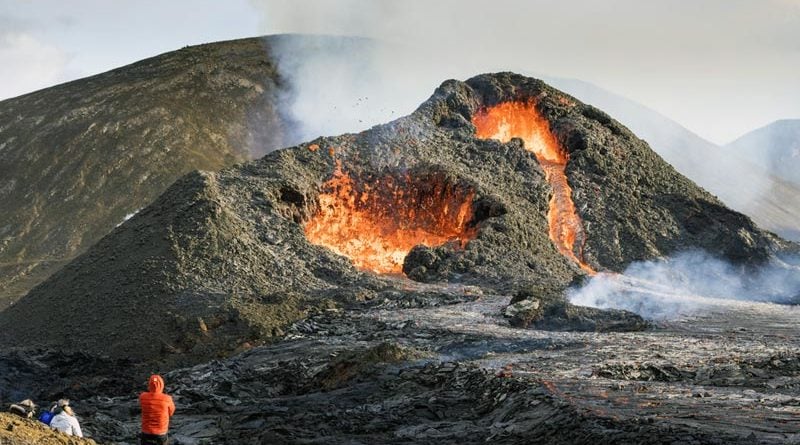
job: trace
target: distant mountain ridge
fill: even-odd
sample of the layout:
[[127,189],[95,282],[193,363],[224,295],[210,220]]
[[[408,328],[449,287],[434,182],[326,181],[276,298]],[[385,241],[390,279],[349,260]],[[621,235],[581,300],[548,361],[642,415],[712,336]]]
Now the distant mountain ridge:
[[[743,153],[732,153],[731,146],[722,147],[705,140],[677,123],[645,106],[586,82],[570,79],[544,77],[548,82],[581,100],[601,108],[627,126],[639,137],[647,141],[656,152],[683,174],[710,192],[716,195],[730,207],[748,215],[760,226],[791,240],[800,241],[800,184],[791,182],[780,174],[782,169],[765,164],[759,165],[754,161],[757,156],[747,157],[742,147],[747,142],[751,153],[762,150],[757,142],[767,143],[771,140],[781,140],[773,130],[786,127],[796,129],[795,124],[800,121],[778,121],[789,123],[766,127],[764,132],[757,131],[750,137],[744,136],[738,146]],[[788,169],[800,176],[800,168],[793,171],[791,162],[787,161]],[[800,165],[800,157],[796,163]]]
[[766,169],[778,176],[797,185],[800,185],[800,119],[786,119],[777,121],[748,133],[724,146],[725,149]]

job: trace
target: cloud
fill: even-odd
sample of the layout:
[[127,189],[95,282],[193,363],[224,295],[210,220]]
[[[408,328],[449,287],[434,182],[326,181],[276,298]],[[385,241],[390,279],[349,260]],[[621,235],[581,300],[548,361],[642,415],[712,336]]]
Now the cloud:
[[687,251],[668,258],[633,263],[621,274],[600,273],[583,286],[570,289],[567,294],[572,303],[591,307],[625,309],[651,319],[672,319],[705,311],[711,308],[730,308],[746,302],[762,302],[786,304],[797,304],[800,300],[800,270],[798,258],[774,259],[769,263],[755,269],[731,264],[701,251]]
[[0,100],[20,95],[58,82],[63,80],[68,60],[66,53],[56,46],[39,39],[30,29],[29,25],[6,17],[0,17],[0,74]]

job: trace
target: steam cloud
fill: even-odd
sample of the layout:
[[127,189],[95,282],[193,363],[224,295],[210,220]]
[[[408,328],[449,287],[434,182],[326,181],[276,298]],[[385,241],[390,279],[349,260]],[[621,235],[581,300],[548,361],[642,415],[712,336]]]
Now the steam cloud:
[[631,264],[622,275],[608,274],[598,274],[582,287],[568,289],[568,297],[572,303],[591,307],[625,309],[651,319],[672,319],[716,307],[731,307],[745,301],[793,304],[800,303],[800,258],[774,259],[769,263],[754,271],[742,266],[735,266],[701,251],[690,251],[675,255],[670,258]]
[[[292,139],[299,142],[314,138],[364,130],[374,125],[387,122],[409,113],[429,96],[444,78],[431,72],[425,74],[425,63],[403,47],[396,47],[370,39],[326,36],[296,35],[276,39],[272,47],[280,75],[289,81],[289,86],[282,96],[284,117],[296,123]],[[414,64],[414,76],[409,76],[407,71],[401,68],[400,64]]]
[[[0,15],[0,58],[3,62],[0,66],[0,100],[26,93],[38,88],[42,85],[52,84],[63,80],[68,60],[68,56],[56,46],[40,40],[29,28],[27,24],[18,22],[8,17]],[[25,74],[21,76],[23,70]]]
[[[719,142],[727,141],[759,125],[796,114],[800,87],[793,74],[800,71],[800,59],[794,57],[800,26],[800,10],[795,3],[779,0],[756,2],[709,0],[702,2],[648,2],[619,0],[611,8],[607,3],[588,0],[554,2],[547,0],[497,0],[493,2],[470,0],[250,0],[261,13],[261,31],[266,34],[298,33],[316,35],[364,37],[384,45],[379,53],[333,55],[313,76],[300,77],[313,85],[301,84],[299,90],[327,85],[341,89],[339,93],[352,106],[357,98],[370,97],[375,82],[390,86],[395,101],[380,104],[395,108],[396,115],[409,113],[432,89],[446,78],[464,78],[487,71],[504,71],[578,78],[609,88],[664,112]],[[378,122],[387,116],[355,113],[346,131],[356,131]],[[368,62],[366,74],[343,80],[340,64],[346,64],[355,59]],[[742,32],[741,23],[747,23],[748,32]],[[294,57],[292,47],[284,55]]]

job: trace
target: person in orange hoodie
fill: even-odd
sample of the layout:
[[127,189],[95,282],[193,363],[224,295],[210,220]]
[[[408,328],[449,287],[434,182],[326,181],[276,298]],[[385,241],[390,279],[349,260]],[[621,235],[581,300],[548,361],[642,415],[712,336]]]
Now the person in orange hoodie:
[[164,381],[162,377],[154,374],[150,376],[148,383],[148,392],[144,392],[139,395],[139,400],[142,413],[142,421],[140,439],[140,445],[165,445],[169,444],[168,437],[169,421],[175,410],[175,406],[171,397],[163,392],[164,388]]

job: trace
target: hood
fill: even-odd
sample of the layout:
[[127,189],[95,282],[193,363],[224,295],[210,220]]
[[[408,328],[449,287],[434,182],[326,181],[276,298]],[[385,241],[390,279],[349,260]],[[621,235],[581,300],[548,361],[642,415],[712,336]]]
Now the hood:
[[158,375],[151,375],[148,382],[148,391],[156,393],[162,393],[164,388],[164,382],[162,377]]

